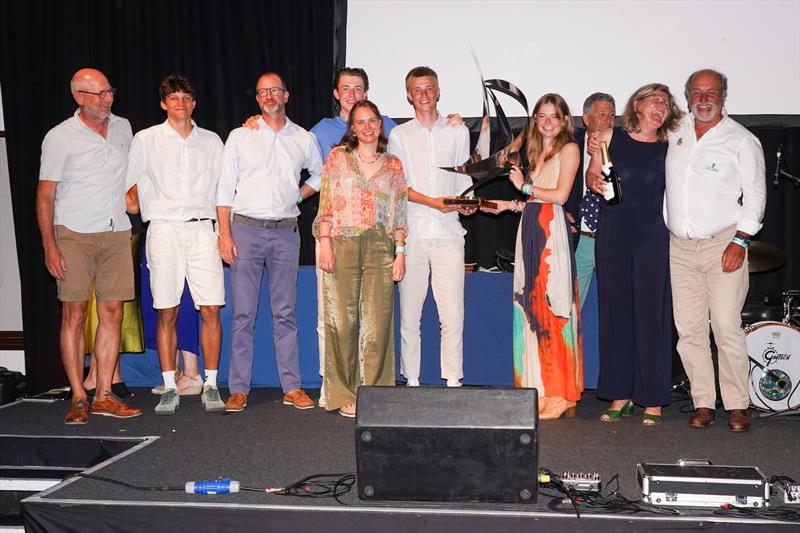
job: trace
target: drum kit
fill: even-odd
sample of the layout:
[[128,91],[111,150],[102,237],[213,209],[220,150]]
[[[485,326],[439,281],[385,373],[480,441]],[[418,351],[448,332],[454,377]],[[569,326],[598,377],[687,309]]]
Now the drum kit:
[[746,340],[748,355],[750,361],[749,392],[752,407],[773,414],[800,414],[800,290],[790,290],[782,293],[781,301],[776,303],[766,302],[762,304],[747,304],[742,311],[742,319],[745,324]]
[[[742,320],[745,325],[747,350],[750,363],[749,392],[752,407],[766,412],[763,416],[800,415],[800,290],[791,290],[783,292],[779,302],[766,301],[762,304],[747,304],[742,311]],[[748,249],[749,273],[772,271],[780,267],[787,261],[783,251],[775,245],[754,241]],[[779,146],[777,154],[773,188],[778,188],[780,177],[791,181],[796,187],[800,187],[800,179],[781,169],[783,147]]]

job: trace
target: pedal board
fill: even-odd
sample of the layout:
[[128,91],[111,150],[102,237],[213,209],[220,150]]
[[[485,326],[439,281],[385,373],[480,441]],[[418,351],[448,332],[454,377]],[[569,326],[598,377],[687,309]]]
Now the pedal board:
[[562,483],[568,488],[580,492],[587,492],[598,493],[601,489],[601,479],[599,473],[568,472],[564,472],[560,477]]
[[662,506],[717,507],[726,504],[756,508],[769,506],[770,486],[766,477],[757,467],[750,467],[713,465],[692,465],[639,463],[637,467],[637,478],[642,494],[643,500],[651,504]]

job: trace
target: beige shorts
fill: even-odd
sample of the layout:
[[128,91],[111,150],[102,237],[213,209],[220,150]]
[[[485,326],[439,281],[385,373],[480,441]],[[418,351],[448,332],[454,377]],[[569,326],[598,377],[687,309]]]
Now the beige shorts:
[[62,225],[55,225],[56,243],[64,258],[66,264],[65,281],[57,280],[59,301],[72,302],[88,301],[92,284],[94,284],[97,301],[120,301],[133,300],[135,296],[130,230],[114,232],[84,233],[75,232]]
[[147,265],[150,271],[150,281],[154,309],[165,309],[178,306],[184,289],[184,279],[188,284],[196,309],[200,306],[225,305],[223,266],[218,249],[218,238],[211,220],[188,222],[160,221],[152,220],[149,226],[146,238]]

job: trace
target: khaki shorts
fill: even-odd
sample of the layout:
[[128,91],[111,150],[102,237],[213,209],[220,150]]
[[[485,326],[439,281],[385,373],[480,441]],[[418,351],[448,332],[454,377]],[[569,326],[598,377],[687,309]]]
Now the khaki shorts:
[[130,230],[114,232],[84,233],[75,232],[62,225],[55,225],[56,243],[64,258],[66,264],[65,281],[57,280],[59,301],[70,302],[88,301],[92,284],[94,283],[97,301],[118,301],[133,300],[135,296]]

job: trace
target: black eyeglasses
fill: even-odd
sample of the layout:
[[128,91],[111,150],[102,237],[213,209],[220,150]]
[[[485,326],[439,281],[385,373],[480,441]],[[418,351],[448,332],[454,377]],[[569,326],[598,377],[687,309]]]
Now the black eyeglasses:
[[279,87],[272,87],[268,88],[261,88],[256,91],[257,95],[261,97],[265,97],[268,93],[274,96],[278,96],[287,91],[283,88]]
[[102,99],[108,95],[114,96],[117,92],[117,88],[112,88],[98,92],[94,92],[83,90],[78,90],[79,93],[88,94],[96,96],[100,99]]

